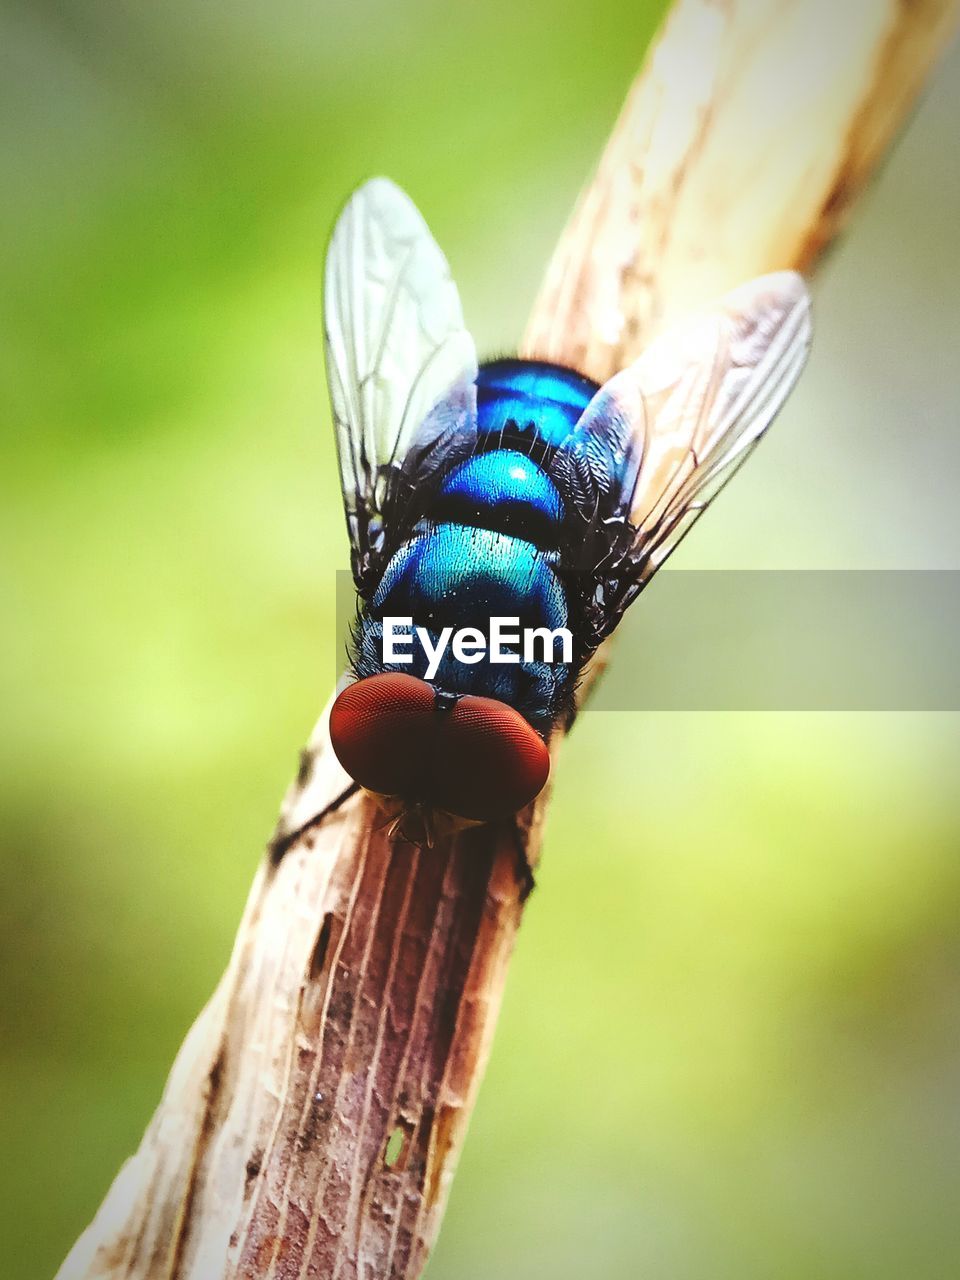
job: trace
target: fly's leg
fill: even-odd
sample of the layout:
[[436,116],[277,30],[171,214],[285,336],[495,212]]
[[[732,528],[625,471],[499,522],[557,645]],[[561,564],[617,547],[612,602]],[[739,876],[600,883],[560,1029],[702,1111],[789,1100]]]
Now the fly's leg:
[[269,854],[272,865],[277,866],[290,847],[308,831],[318,826],[330,815],[340,809],[343,804],[360,790],[360,785],[352,781],[340,794],[320,811],[292,832],[274,837],[269,846]]
[[528,858],[525,840],[517,822],[513,820],[510,825],[515,857],[514,869],[520,892],[519,897],[521,905],[525,904],[536,886],[533,869]]

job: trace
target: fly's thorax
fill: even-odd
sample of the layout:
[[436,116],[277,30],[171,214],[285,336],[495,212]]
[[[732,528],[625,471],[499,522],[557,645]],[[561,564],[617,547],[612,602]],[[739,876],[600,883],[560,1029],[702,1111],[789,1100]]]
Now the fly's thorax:
[[[430,682],[434,689],[453,696],[475,695],[499,700],[518,711],[538,732],[548,737],[572,693],[574,674],[571,664],[564,662],[563,639],[555,632],[552,639],[534,637],[525,657],[523,647],[502,646],[506,660],[496,660],[491,645],[471,642],[458,646],[458,638],[473,630],[465,627],[455,634],[421,626],[396,626],[389,618],[386,635],[384,622],[365,613],[360,615],[355,636],[354,672],[361,678],[387,671],[411,675]],[[476,628],[477,638],[484,633]]]
[[432,628],[472,626],[487,629],[491,617],[517,617],[522,628],[555,628],[567,626],[568,608],[564,590],[553,566],[555,557],[522,538],[475,526],[446,523],[422,527],[391,559],[370,605],[370,613],[379,620],[387,616],[411,616],[415,622]]

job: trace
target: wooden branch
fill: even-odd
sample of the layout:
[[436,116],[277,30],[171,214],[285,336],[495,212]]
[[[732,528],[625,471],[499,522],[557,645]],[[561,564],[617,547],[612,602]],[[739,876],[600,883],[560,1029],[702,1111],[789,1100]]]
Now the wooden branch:
[[807,274],[844,225],[856,199],[886,151],[957,24],[960,5],[951,0],[679,0],[631,91],[593,181],[583,195],[553,258],[524,341],[524,352],[567,361],[601,381],[630,362],[661,327],[759,273],[790,266]]
[[[432,850],[387,841],[371,801],[355,795],[315,822],[349,784],[329,750],[324,713],[285,802],[276,836],[256,877],[226,974],[178,1055],[156,1114],[136,1155],[123,1167],[98,1214],[60,1269],[61,1278],[316,1277],[343,1280],[420,1276],[434,1241],[489,1049],[520,915],[514,845],[493,828],[478,828]],[[788,265],[808,270],[842,225],[855,198],[907,113],[957,17],[958,0],[678,0],[628,100],[603,159],[556,251],[523,350],[572,363],[600,380],[634,357],[663,322],[753,275]],[[545,800],[527,817],[528,856],[537,861]]]

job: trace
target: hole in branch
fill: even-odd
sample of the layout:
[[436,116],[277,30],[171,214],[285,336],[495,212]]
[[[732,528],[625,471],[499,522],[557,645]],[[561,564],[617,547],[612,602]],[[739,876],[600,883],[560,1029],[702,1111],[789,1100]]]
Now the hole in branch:
[[406,1169],[410,1157],[412,1142],[417,1126],[415,1120],[401,1112],[397,1116],[395,1125],[386,1142],[383,1158],[384,1168],[400,1172]]
[[384,1156],[384,1163],[387,1168],[394,1168],[398,1163],[403,1152],[406,1135],[403,1127],[397,1126],[390,1135],[387,1141]]
[[316,981],[323,971],[325,964],[332,929],[333,915],[328,912],[324,918],[310,958],[309,975],[311,981]]

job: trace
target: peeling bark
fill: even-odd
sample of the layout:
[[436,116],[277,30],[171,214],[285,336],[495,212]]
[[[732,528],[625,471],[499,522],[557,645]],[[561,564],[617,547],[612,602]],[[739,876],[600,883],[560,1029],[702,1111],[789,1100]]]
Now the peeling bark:
[[790,267],[809,274],[842,228],[872,172],[885,155],[958,22],[957,0],[687,0],[674,5],[629,95],[601,160],[553,256],[524,341],[524,353],[568,361],[601,381],[622,367],[665,325],[759,273]]
[[[349,783],[330,752],[323,713],[250,894],[227,972],[182,1046],[141,1147],[121,1171],[95,1219],[63,1264],[60,1279],[295,1277],[354,1280],[419,1277],[432,1247],[489,1050],[522,907],[513,837],[496,828],[477,828],[432,851],[386,841],[369,798],[343,795]],[[573,364],[601,380],[634,357],[662,323],[754,275],[788,265],[809,270],[846,221],[850,208],[910,108],[957,18],[957,0],[676,0],[551,264],[522,349]],[[546,796],[525,816],[524,837],[531,864],[537,863]],[[594,678],[606,660],[605,649],[591,667]]]

